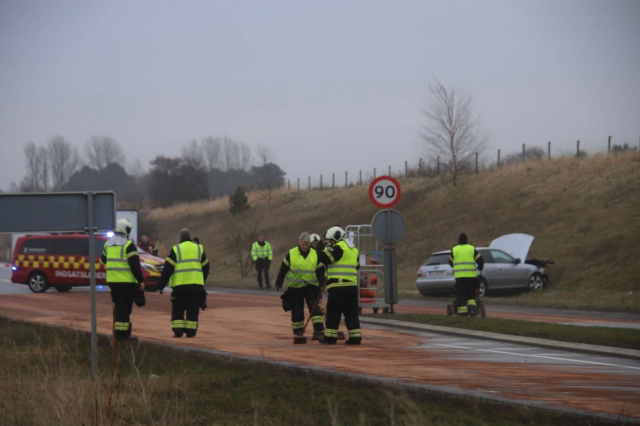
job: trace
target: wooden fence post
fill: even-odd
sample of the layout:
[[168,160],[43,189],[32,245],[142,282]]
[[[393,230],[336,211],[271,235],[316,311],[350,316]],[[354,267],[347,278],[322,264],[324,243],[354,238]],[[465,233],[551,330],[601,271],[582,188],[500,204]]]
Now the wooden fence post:
[[440,176],[440,156],[438,156],[437,159],[437,175]]
[[362,170],[360,170],[359,173],[359,185],[362,185]]
[[580,158],[580,140],[577,140],[577,149],[576,158]]
[[320,188],[322,191],[323,187],[323,176],[321,173],[320,178]]
[[548,144],[548,159],[551,159],[551,141],[549,141]]
[[405,177],[409,178],[408,177],[408,161],[405,161]]
[[475,156],[475,173],[478,174],[478,154],[476,151]]
[[308,189],[310,192],[311,188],[311,178],[309,175],[308,180]]
[[297,192],[300,192],[300,178],[297,178]]
[[502,150],[498,149],[498,163],[497,161],[498,168],[499,170],[501,163],[501,151]]
[[608,153],[612,152],[611,151],[611,136],[609,136],[608,139]]
[[522,153],[522,162],[525,163],[526,148],[524,147],[527,145],[523,144]]
[[348,185],[348,173],[349,172],[345,171],[345,187],[349,186]]
[[420,158],[419,161],[419,176],[422,176],[422,158]]
[[332,189],[336,188],[335,187],[335,173],[332,173]]

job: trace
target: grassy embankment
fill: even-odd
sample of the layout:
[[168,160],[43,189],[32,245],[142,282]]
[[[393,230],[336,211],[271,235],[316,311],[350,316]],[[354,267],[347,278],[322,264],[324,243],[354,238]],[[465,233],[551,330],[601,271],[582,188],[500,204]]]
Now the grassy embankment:
[[[522,232],[536,236],[529,257],[556,260],[556,265],[549,267],[550,281],[548,288],[541,292],[487,298],[487,303],[603,310],[636,311],[640,300],[640,169],[640,159],[636,153],[622,156],[599,156],[580,160],[565,158],[513,166],[463,177],[454,189],[447,178],[415,178],[401,179],[403,190],[402,199],[396,207],[408,221],[408,233],[397,246],[398,269],[401,297],[420,297],[415,286],[416,270],[433,251],[446,249],[454,245],[460,232],[465,231],[476,246],[487,246],[493,238],[509,233]],[[346,188],[296,192],[277,191],[269,204],[262,192],[249,193],[251,207],[244,217],[251,223],[261,217],[260,227],[274,247],[273,275],[277,274],[280,262],[288,249],[296,244],[299,233],[304,230],[321,234],[331,225],[368,224],[377,210],[368,200],[366,185]],[[169,247],[176,242],[179,229],[186,226],[199,236],[213,262],[210,284],[221,286],[241,286],[255,288],[255,275],[241,279],[232,256],[223,239],[225,229],[229,229],[228,198],[150,211],[150,218],[156,221],[159,234],[154,237]]]
[[640,331],[633,329],[622,329],[603,327],[588,327],[503,319],[497,318],[470,318],[439,316],[419,314],[378,314],[364,316],[377,319],[386,319],[447,327],[451,327],[519,336],[548,339],[569,342],[625,348],[640,350]]
[[119,346],[118,374],[112,382],[110,371],[110,349],[107,341],[101,339],[99,355],[100,377],[95,382],[90,379],[90,347],[88,334],[69,330],[0,319],[0,425],[108,425],[119,424],[160,425],[317,425],[385,425],[472,424],[476,425],[563,424],[597,425],[606,423],[597,419],[432,392],[422,392],[394,386],[373,386],[368,382],[339,376],[226,358],[145,344]]

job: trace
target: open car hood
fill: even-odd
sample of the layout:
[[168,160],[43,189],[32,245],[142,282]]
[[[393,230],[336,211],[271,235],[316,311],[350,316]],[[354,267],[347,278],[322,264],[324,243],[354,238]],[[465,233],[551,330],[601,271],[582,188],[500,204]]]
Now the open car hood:
[[502,250],[515,258],[519,258],[524,264],[534,238],[533,236],[525,234],[509,234],[500,237],[492,241],[489,247]]

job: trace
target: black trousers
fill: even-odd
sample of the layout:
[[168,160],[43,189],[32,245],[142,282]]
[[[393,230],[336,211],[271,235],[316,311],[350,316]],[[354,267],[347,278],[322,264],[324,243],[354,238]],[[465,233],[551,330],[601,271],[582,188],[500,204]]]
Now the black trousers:
[[315,306],[315,310],[312,311],[320,293],[320,288],[316,285],[307,285],[300,288],[287,288],[290,294],[292,307],[291,312],[292,329],[294,333],[301,331],[304,326],[305,318],[304,309],[305,301],[311,316],[311,321],[313,325],[314,331],[324,331],[324,321],[322,316],[320,302]]
[[115,285],[110,285],[112,302],[115,304],[114,311],[115,322],[114,327],[116,339],[132,335],[131,334],[131,326],[130,317],[135,296],[137,289],[137,285],[133,284],[113,284]]
[[[174,293],[171,294],[172,312],[171,321],[172,329],[176,335],[180,335],[184,332],[187,336],[192,337],[196,335],[199,322],[199,313],[204,297],[204,292],[186,293]],[[185,311],[186,313],[186,321],[185,318]]]
[[357,284],[351,286],[330,288],[328,291],[328,300],[326,310],[326,321],[325,338],[337,339],[339,326],[341,317],[344,313],[345,322],[346,326],[349,331],[349,339],[359,339],[362,337],[359,320],[359,314],[358,303],[359,294]]
[[270,279],[269,275],[270,261],[265,258],[258,258],[255,263],[255,267],[257,272],[257,278],[259,286],[262,287],[263,285],[263,279],[262,274],[264,274],[264,279],[266,283],[267,288],[271,287],[270,286]]
[[458,312],[464,314],[468,312],[469,301],[473,300],[474,301],[471,305],[475,306],[476,289],[478,288],[479,284],[479,280],[476,278],[456,278],[457,303],[458,307]]

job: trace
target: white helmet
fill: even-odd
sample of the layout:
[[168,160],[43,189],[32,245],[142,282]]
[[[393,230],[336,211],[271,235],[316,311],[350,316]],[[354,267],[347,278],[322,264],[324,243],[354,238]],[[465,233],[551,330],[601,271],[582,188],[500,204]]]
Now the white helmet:
[[127,218],[117,219],[115,231],[117,233],[121,233],[126,235],[129,236],[132,229],[132,225],[130,221]]
[[335,226],[328,229],[325,234],[325,240],[335,240],[336,242],[342,240],[345,234],[345,231],[339,226]]
[[310,237],[310,243],[320,242],[321,239],[319,235],[317,234],[312,234]]

